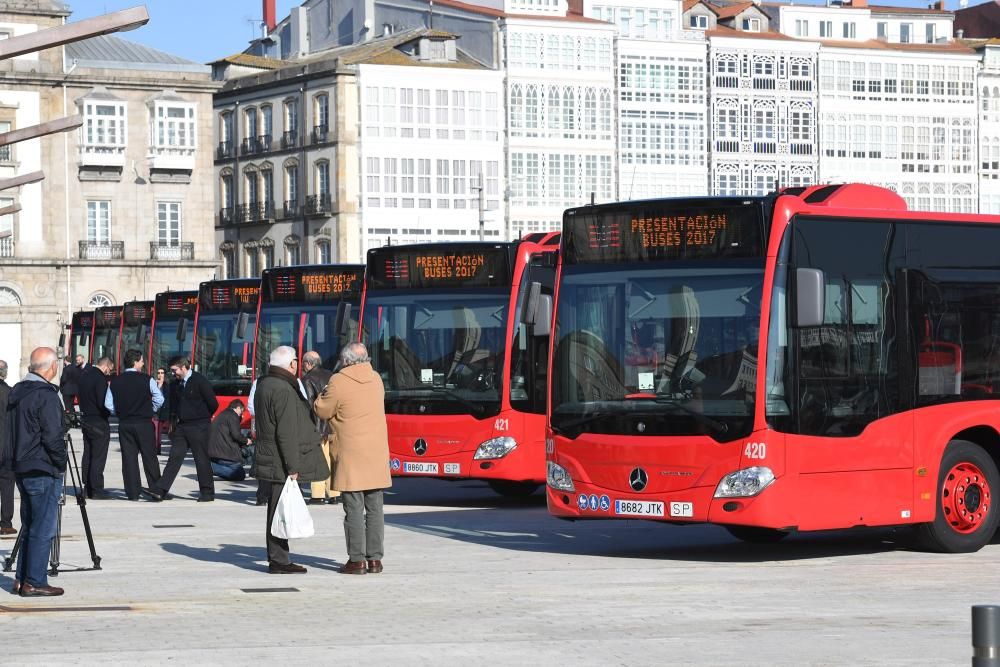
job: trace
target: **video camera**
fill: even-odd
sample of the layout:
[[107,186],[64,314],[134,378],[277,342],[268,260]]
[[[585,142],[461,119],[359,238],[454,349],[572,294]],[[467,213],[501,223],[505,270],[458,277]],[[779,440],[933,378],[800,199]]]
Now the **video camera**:
[[64,431],[68,431],[73,428],[82,428],[82,421],[80,413],[79,413],[74,410],[68,410],[64,412],[63,425]]

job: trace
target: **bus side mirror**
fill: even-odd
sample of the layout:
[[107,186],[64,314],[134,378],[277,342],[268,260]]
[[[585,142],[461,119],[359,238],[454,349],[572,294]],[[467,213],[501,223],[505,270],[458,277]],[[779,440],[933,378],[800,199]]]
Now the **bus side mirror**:
[[553,311],[553,296],[544,294],[539,296],[534,316],[534,323],[532,329],[533,336],[538,337],[548,337],[551,333],[551,323]]
[[249,321],[249,314],[245,312],[239,313],[236,328],[236,337],[241,340],[245,340]]
[[337,309],[334,326],[334,330],[337,336],[341,338],[347,336],[349,332],[352,308],[351,304],[341,301]]
[[523,303],[523,309],[521,315],[521,320],[527,327],[536,324],[536,319],[538,307],[541,295],[541,283],[537,282],[531,282],[528,287],[528,291]]
[[63,358],[65,354],[64,350],[66,341],[66,336],[65,332],[60,334],[58,342],[58,358]]
[[822,270],[809,268],[797,268],[795,275],[796,310],[795,317],[795,326],[800,328],[821,326],[824,320],[825,306],[825,277]]
[[178,324],[176,334],[176,340],[182,342],[186,340],[186,335],[187,319],[183,317],[178,319]]

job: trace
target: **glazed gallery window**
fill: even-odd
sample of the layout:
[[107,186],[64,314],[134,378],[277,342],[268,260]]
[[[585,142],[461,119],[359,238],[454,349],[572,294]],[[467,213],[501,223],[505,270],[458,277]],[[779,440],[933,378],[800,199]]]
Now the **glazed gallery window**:
[[195,105],[157,104],[155,108],[155,119],[153,145],[162,148],[182,148],[193,149],[196,145]]
[[86,147],[118,148],[126,146],[126,108],[124,103],[111,102],[101,103],[86,101],[83,105],[84,115],[83,142]]

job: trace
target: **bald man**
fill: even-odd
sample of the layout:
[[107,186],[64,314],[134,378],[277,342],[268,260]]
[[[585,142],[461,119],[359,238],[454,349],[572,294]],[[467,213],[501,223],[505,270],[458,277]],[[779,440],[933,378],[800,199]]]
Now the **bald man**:
[[21,500],[22,545],[18,556],[14,588],[23,597],[63,595],[63,588],[48,586],[47,573],[48,559],[57,529],[57,511],[67,459],[64,439],[63,408],[58,389],[52,382],[58,372],[57,354],[52,348],[42,347],[31,352],[28,375],[12,389],[8,404],[11,445],[0,466],[12,469]]

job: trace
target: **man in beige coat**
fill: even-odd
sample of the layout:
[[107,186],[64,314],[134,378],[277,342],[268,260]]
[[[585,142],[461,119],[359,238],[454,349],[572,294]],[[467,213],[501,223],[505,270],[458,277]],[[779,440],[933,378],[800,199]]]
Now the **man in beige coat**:
[[345,515],[344,523],[349,561],[339,570],[346,574],[382,573],[384,524],[383,515],[383,490],[391,486],[387,430],[384,408],[384,388],[380,376],[372,369],[365,345],[356,342],[345,346],[340,353],[340,371],[333,375],[324,392],[314,403],[315,415],[328,421],[334,437],[330,459],[334,461],[333,488],[341,492]]

